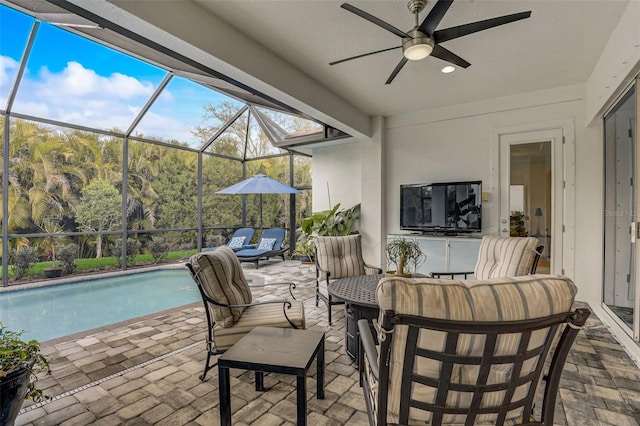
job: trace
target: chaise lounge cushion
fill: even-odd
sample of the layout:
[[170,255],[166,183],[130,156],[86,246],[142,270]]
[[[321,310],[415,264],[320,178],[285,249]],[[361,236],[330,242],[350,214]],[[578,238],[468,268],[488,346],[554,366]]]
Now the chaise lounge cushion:
[[[190,261],[206,295],[210,298],[224,304],[235,305],[248,304],[252,303],[252,296],[239,263],[237,262],[235,253],[229,247],[221,246],[214,252],[202,252],[191,257]],[[232,308],[212,305],[211,309],[216,323],[224,327],[231,327],[241,316],[245,308],[240,306]]]
[[[462,321],[506,321],[538,318],[570,311],[578,288],[569,278],[555,275],[530,275],[511,278],[496,278],[488,280],[441,280],[425,278],[408,279],[391,277],[382,279],[377,288],[377,299],[381,310],[393,310],[398,313]],[[397,422],[401,390],[399,385],[404,360],[391,357],[390,361],[388,421],[392,423]],[[422,330],[418,344],[420,349],[441,352],[445,344],[442,333],[434,330]],[[484,337],[462,335],[457,347],[457,354],[482,355]],[[478,366],[456,364],[451,376],[451,383],[474,384],[478,373]],[[423,357],[415,366],[416,374],[436,378],[439,372],[440,362]],[[417,386],[410,391],[412,399],[428,403],[434,401],[437,389],[427,386]],[[505,364],[491,369],[487,383],[504,383],[512,372],[510,364]],[[393,353],[403,353],[407,332],[407,326],[395,326],[392,346]],[[500,340],[496,349],[495,354],[511,354],[517,351],[518,337]],[[449,391],[450,405],[467,408],[471,403],[469,393]],[[503,399],[504,391],[485,392],[482,404],[490,405]],[[409,417],[419,424],[428,419],[431,414],[412,407]],[[538,331],[532,335],[529,347],[540,342],[544,332]],[[452,415],[445,422],[453,424],[464,423],[464,415],[456,416]],[[523,366],[521,377],[536,367],[530,359]],[[516,390],[515,400],[528,391],[528,387],[522,386]],[[476,421],[490,423],[496,419],[482,415]],[[516,419],[522,412],[514,411],[507,418]]]

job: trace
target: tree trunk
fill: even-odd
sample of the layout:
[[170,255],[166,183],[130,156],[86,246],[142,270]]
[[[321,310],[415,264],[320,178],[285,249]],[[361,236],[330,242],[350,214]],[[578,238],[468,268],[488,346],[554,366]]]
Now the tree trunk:
[[102,235],[100,234],[96,236],[96,258],[101,258],[102,256]]

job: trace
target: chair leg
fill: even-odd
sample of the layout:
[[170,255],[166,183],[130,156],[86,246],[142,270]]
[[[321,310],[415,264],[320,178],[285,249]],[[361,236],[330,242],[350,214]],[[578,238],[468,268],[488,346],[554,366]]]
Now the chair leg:
[[202,375],[198,376],[201,381],[204,381],[208,372],[212,367],[208,366],[211,364],[209,364],[212,353],[208,350],[207,353],[207,357],[205,363],[204,371],[203,371]]
[[332,323],[332,311],[331,296],[329,296],[327,304],[328,314],[328,323],[331,327]]

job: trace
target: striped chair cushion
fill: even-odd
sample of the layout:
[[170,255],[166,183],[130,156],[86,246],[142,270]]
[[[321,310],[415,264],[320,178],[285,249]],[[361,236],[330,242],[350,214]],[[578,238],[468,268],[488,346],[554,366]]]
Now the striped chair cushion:
[[[388,277],[381,280],[377,288],[377,299],[381,310],[393,310],[397,313],[443,319],[466,321],[504,321],[537,318],[570,311],[578,288],[569,278],[555,275],[529,275],[509,278],[495,278],[487,280],[443,280],[424,278],[413,279]],[[404,354],[408,326],[396,326],[393,331],[392,354],[390,362],[389,395],[389,423],[396,423],[400,398],[403,357],[395,354]],[[444,345],[444,333],[422,329],[418,344],[419,348],[441,352]],[[462,335],[457,350],[459,354],[481,355],[484,338],[480,336]],[[451,377],[453,383],[474,384],[478,371],[478,366],[457,365]],[[416,358],[415,374],[438,378],[440,362],[426,358]],[[431,387],[414,384],[410,398],[425,402],[433,402],[437,390]],[[511,373],[510,364],[505,364],[491,369],[488,383],[497,383],[506,379]],[[501,354],[514,353],[517,348],[517,336],[502,338],[495,352]],[[468,393],[450,391],[448,404],[459,407],[468,407],[471,401]],[[410,418],[422,424],[430,418],[430,413],[411,408]],[[482,404],[494,405],[504,397],[502,392],[485,393]],[[528,348],[541,344],[547,330],[535,331]],[[463,416],[448,416],[446,423],[464,423]],[[512,400],[518,399],[528,391],[528,387],[524,386],[517,390]],[[532,362],[526,362],[521,376],[533,370]],[[512,420],[522,415],[521,410],[509,413],[507,418]],[[493,418],[486,415],[477,421],[492,423]]]
[[[266,326],[284,328],[292,328],[284,314],[282,303],[271,303],[273,304],[255,305],[250,307],[245,310],[239,320],[235,323],[233,327],[225,328],[218,324],[213,327],[214,346],[217,351],[223,351],[229,348],[242,337],[257,326]],[[298,329],[305,329],[305,319],[304,306],[302,301],[292,301],[291,308],[285,310],[288,317]]]
[[[251,292],[235,253],[228,246],[220,246],[215,251],[199,253],[191,257],[190,262],[205,293],[208,297],[220,303],[229,305],[248,304],[252,302]],[[245,308],[241,307],[229,308],[209,304],[216,323],[221,327],[231,327],[239,320]]]
[[538,239],[531,237],[505,237],[485,236],[482,240],[474,273],[476,279],[487,279],[497,277],[509,277],[525,275],[529,274],[535,257],[535,249],[538,244]]
[[[317,255],[316,259],[321,269],[330,271],[330,278],[335,279],[352,276],[365,275],[365,265],[362,254],[360,233],[354,235],[330,237],[324,237],[320,236],[316,238]],[[326,274],[321,273],[320,280],[326,280]]]

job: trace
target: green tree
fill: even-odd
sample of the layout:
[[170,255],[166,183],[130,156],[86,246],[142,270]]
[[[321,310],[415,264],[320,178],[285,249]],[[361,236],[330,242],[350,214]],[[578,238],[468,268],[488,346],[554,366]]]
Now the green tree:
[[111,184],[104,180],[98,179],[93,179],[82,191],[81,203],[78,206],[76,214],[76,220],[80,225],[81,230],[87,232],[99,232],[95,237],[96,258],[102,257],[102,252],[103,232],[119,229],[121,226],[121,194]]
[[156,227],[165,229],[195,227],[197,222],[197,154],[176,149],[166,148],[164,156],[160,161],[158,177],[153,184],[157,196],[156,203]]

